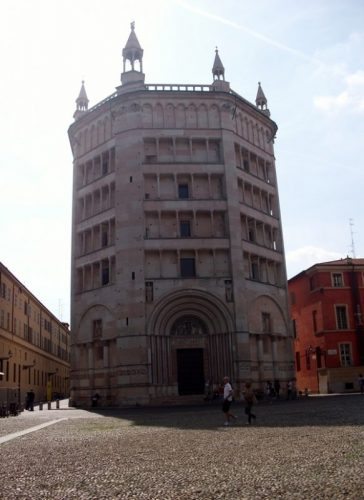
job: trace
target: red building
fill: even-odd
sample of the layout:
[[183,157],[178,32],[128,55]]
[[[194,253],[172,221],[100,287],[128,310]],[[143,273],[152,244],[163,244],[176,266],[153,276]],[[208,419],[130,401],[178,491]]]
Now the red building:
[[364,300],[364,259],[353,259],[349,258],[317,264],[293,277],[288,281],[291,303],[291,312],[295,337],[295,352],[297,387],[301,392],[307,388],[310,392],[328,393],[358,391],[358,373],[364,374],[364,326],[363,322]]

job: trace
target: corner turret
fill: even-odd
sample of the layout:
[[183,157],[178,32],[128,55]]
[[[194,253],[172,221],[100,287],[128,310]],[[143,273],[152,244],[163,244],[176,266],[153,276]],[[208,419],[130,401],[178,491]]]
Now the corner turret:
[[218,48],[216,46],[215,53],[215,57],[212,70],[213,78],[214,80],[212,85],[215,91],[216,90],[229,92],[230,88],[230,83],[225,81],[225,70],[221,60],[218,52]]
[[76,100],[76,110],[73,116],[76,121],[80,116],[81,116],[85,114],[88,110],[88,106],[89,100],[87,96],[84,84],[86,82],[82,81],[82,83],[78,98]]
[[[142,49],[135,33],[135,22],[131,22],[131,32],[122,53],[123,59],[123,71],[121,74],[121,86],[117,87],[118,94],[122,93],[126,91],[133,90],[140,88],[144,88],[144,84],[145,76],[143,72],[143,66],[142,62],[143,58],[143,49]],[[130,70],[126,71],[126,62],[129,61],[131,68]],[[139,63],[139,72],[135,68],[135,64],[137,60]]]
[[256,106],[264,113],[268,116],[270,116],[270,112],[267,106],[267,100],[261,86],[261,82],[258,82],[258,89],[256,98],[255,103],[256,101]]

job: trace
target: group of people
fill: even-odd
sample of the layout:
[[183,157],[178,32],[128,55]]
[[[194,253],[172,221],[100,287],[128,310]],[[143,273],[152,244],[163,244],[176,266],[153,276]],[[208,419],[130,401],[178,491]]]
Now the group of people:
[[[224,384],[223,389],[223,401],[222,410],[225,417],[224,426],[229,426],[231,422],[237,419],[237,416],[230,411],[231,406],[234,396],[234,392],[229,380],[229,377],[225,376],[223,380]],[[247,416],[249,426],[252,422],[252,420],[256,421],[256,415],[252,413],[253,405],[257,402],[256,397],[252,389],[250,381],[245,384],[245,389],[243,394],[245,403],[245,413]]]
[[[266,399],[270,400],[275,399],[279,400],[280,398],[281,386],[280,381],[276,379],[273,383],[271,381],[267,381],[265,387],[265,393]],[[297,395],[297,391],[294,379],[286,382],[286,399],[288,400],[292,399],[296,399]]]
[[[226,375],[223,380],[223,399],[222,410],[225,416],[224,425],[227,426],[233,421],[238,417],[231,412],[231,407],[234,397],[234,392],[228,377]],[[249,424],[256,420],[256,415],[252,412],[253,406],[257,403],[257,399],[250,382],[246,382],[242,394],[245,405],[245,412]],[[267,381],[265,387],[265,395],[268,400],[276,399],[280,399],[281,385],[278,379],[273,382]],[[297,393],[294,381],[288,381],[286,387],[286,397],[288,400],[297,398]],[[362,376],[363,384],[363,391],[364,389],[364,379]]]

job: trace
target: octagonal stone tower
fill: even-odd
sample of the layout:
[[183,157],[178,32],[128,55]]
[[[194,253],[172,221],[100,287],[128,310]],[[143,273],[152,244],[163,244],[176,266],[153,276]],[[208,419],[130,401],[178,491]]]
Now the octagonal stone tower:
[[230,376],[237,391],[247,379],[258,389],[268,380],[279,379],[282,383],[294,377],[292,341],[288,309],[285,263],[273,144],[277,126],[270,118],[267,101],[259,83],[256,106],[231,90],[217,49],[212,71],[212,85],[146,84],[142,68],[143,53],[132,22],[131,32],[123,53],[121,84],[114,93],[90,109],[84,85],[76,102],[75,122],[68,129],[74,160],[72,258],[72,312],[71,397],[75,405],[88,406],[95,392],[100,396],[100,404],[113,406],[201,401],[206,387],[216,388],[225,374]]

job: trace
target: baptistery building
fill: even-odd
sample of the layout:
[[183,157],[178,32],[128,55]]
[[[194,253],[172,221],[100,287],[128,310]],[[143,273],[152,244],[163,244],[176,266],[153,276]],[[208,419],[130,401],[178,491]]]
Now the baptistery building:
[[237,390],[248,380],[258,389],[268,380],[278,379],[282,384],[294,376],[292,337],[289,320],[284,250],[273,145],[277,126],[270,116],[265,95],[259,83],[255,104],[251,103],[230,88],[220,56],[215,51],[210,84],[148,84],[143,73],[143,52],[132,23],[130,35],[122,52],[123,59],[121,81],[115,92],[91,108],[83,82],[69,135],[74,161],[73,198],[71,348],[71,398],[74,405],[87,406],[96,393],[102,406],[174,403],[201,401],[207,383],[215,388],[227,374]]

